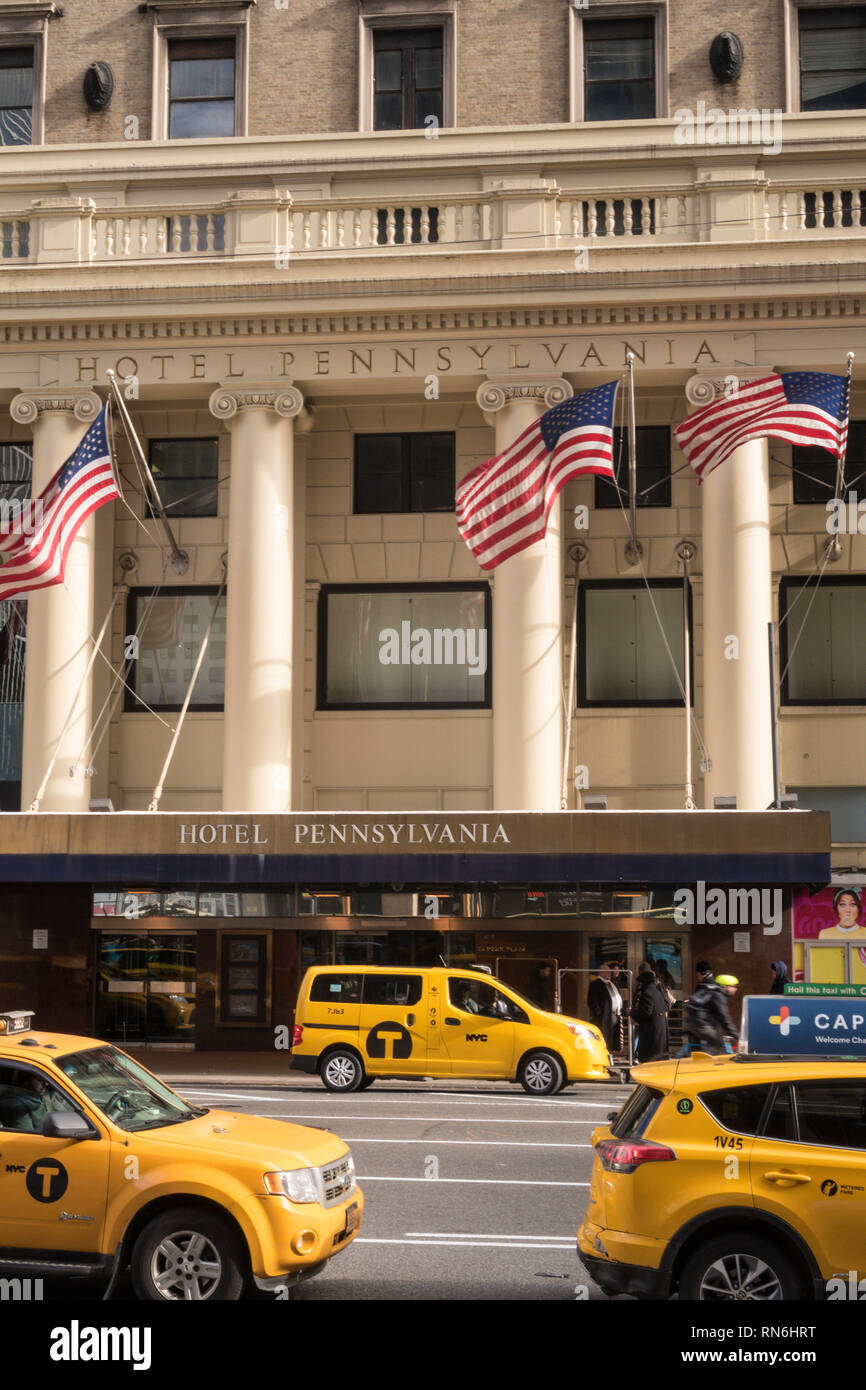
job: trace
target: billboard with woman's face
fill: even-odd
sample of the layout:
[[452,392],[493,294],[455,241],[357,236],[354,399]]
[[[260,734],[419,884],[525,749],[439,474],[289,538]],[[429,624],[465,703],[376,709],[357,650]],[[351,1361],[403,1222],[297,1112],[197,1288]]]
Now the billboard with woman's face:
[[795,979],[823,983],[866,984],[866,882],[828,888],[810,896],[806,890],[794,896],[793,910]]

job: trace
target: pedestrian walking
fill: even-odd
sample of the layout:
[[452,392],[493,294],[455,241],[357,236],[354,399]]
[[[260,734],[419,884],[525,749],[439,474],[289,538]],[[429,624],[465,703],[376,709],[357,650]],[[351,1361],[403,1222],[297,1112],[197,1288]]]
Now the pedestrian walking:
[[638,1026],[637,1057],[639,1062],[647,1062],[656,1060],[667,1055],[668,1047],[667,1014],[666,1000],[659,987],[654,972],[647,969],[638,976],[636,996],[630,1012],[632,1018]]
[[604,964],[599,969],[596,978],[590,983],[587,995],[587,1003],[590,1019],[602,1032],[609,1053],[618,1052],[620,1047],[623,999],[613,980],[610,965]]
[[[697,987],[685,1004],[685,1027],[686,1041],[680,1055],[687,1056],[695,1049],[715,1055],[725,1052],[725,1037],[736,1039],[737,1032],[730,1016],[726,989],[716,978],[708,961],[700,960],[696,964]],[[737,984],[735,977],[725,976],[721,979],[734,981],[733,989]]]
[[782,961],[777,961],[772,963],[772,967],[774,974],[773,980],[769,991],[771,995],[784,994],[787,981],[787,965]]

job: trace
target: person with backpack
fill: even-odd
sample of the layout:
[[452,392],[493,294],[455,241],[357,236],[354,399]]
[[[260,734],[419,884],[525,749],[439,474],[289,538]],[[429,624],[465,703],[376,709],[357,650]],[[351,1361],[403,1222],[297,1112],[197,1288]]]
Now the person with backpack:
[[716,979],[709,963],[702,959],[696,963],[695,969],[698,980],[697,987],[685,1004],[684,1013],[684,1029],[686,1040],[679,1055],[687,1056],[696,1049],[711,1054],[720,1054],[726,1051],[725,1041],[727,1037],[736,1039],[737,1031],[729,1013],[726,988]]

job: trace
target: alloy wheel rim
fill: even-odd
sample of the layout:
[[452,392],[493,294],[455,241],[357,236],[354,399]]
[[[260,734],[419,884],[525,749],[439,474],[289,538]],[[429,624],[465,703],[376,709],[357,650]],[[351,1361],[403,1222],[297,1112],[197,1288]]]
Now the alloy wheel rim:
[[219,1253],[214,1244],[200,1232],[188,1230],[175,1232],[163,1238],[155,1250],[151,1259],[150,1270],[153,1285],[162,1298],[171,1301],[204,1301],[211,1297],[219,1284],[222,1274],[222,1264]]
[[716,1260],[705,1272],[701,1280],[699,1296],[701,1300],[746,1301],[773,1301],[782,1299],[783,1294],[779,1278],[773,1269],[759,1256],[737,1252],[733,1252]]
[[525,1074],[528,1083],[532,1089],[537,1090],[546,1089],[553,1081],[553,1072],[550,1064],[542,1059],[536,1059],[528,1063]]
[[333,1085],[344,1088],[350,1085],[355,1077],[355,1067],[350,1059],[339,1057],[327,1062],[326,1073],[328,1079]]

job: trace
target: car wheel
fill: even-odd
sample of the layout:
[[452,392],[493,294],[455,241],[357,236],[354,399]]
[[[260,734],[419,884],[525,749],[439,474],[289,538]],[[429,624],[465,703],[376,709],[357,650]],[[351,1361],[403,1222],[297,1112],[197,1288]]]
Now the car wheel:
[[131,1257],[131,1278],[136,1298],[147,1301],[230,1301],[239,1299],[243,1288],[243,1254],[238,1236],[219,1216],[195,1207],[171,1209],[160,1214],[148,1223],[136,1240]]
[[807,1292],[802,1275],[789,1255],[771,1241],[759,1235],[735,1231],[710,1240],[691,1255],[685,1263],[679,1283],[680,1299],[700,1301],[786,1301],[807,1298]]
[[545,1096],[554,1094],[564,1086],[565,1078],[561,1063],[553,1054],[546,1052],[535,1052],[522,1060],[518,1074],[518,1079],[524,1090],[531,1095]]
[[350,1092],[361,1088],[365,1078],[362,1065],[356,1054],[348,1050],[337,1050],[330,1052],[323,1058],[320,1069],[320,1076],[325,1087],[332,1092]]

